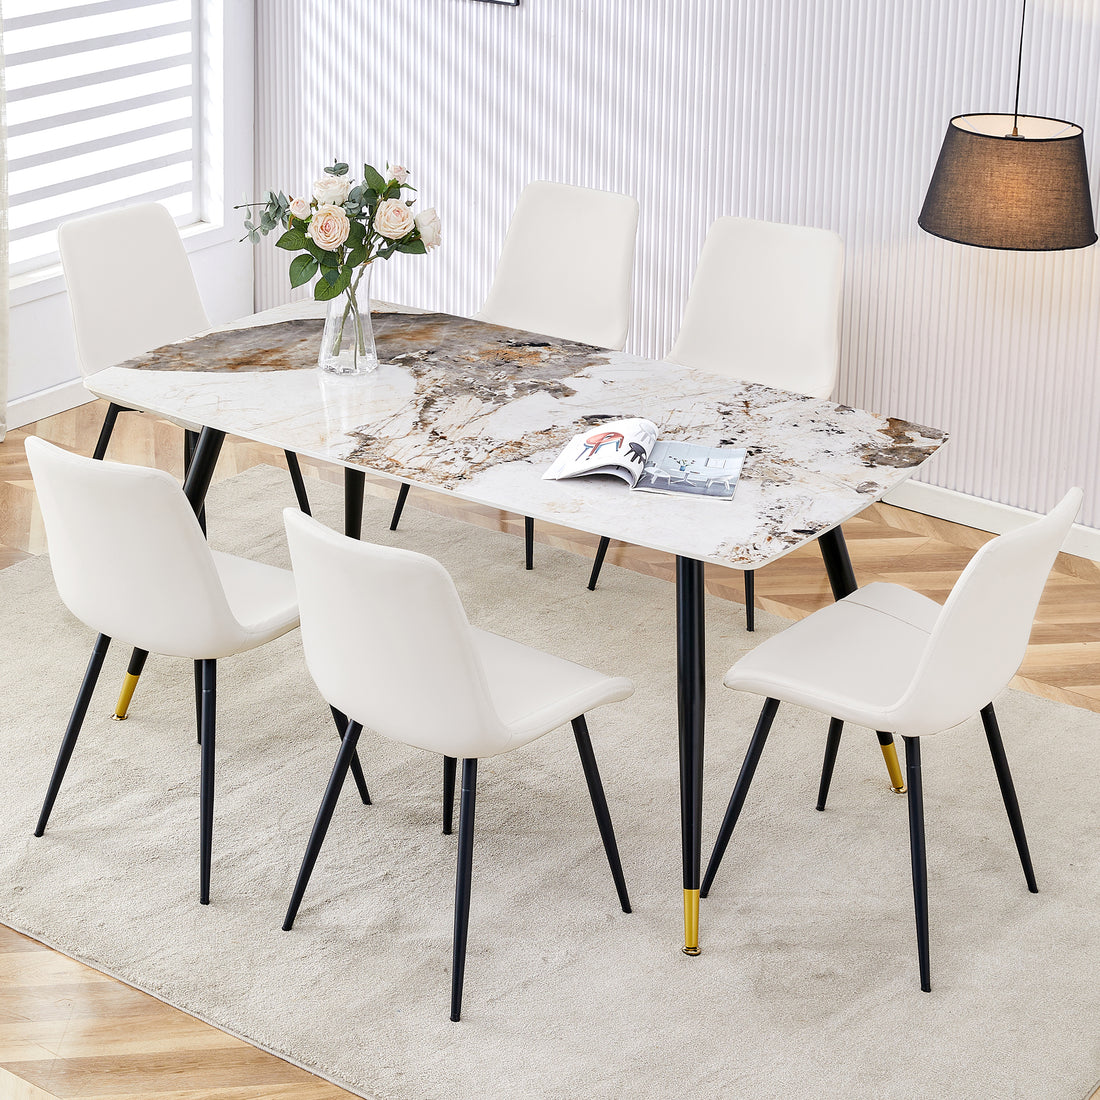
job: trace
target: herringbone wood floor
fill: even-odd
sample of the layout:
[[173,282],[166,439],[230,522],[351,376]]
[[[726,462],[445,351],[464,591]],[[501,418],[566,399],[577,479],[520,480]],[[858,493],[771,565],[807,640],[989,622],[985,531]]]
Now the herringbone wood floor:
[[[94,1096],[101,1100],[251,1100],[258,1097],[327,1100],[348,1094],[151,998],[0,926],[0,1095],[15,1100],[66,1100]],[[1013,685],[1052,699],[1100,712],[1100,565],[1062,554],[1046,587],[1026,660]],[[942,601],[975,549],[991,537],[985,533],[878,504],[845,525],[845,536],[859,583],[884,580],[905,584]],[[87,455],[92,450],[106,405],[96,402],[10,433],[0,447],[0,568],[46,549],[21,441],[31,432]],[[831,600],[819,554],[812,545],[757,573],[757,606],[795,620]],[[169,423],[134,413],[121,416],[107,457],[182,472],[182,431]],[[412,494],[409,503],[520,536],[522,519],[448,499],[439,494]],[[225,478],[258,463],[283,464],[282,452],[245,441],[227,441],[216,476]],[[607,560],[671,582],[674,565],[669,555],[613,544]],[[577,552],[577,585],[584,584],[596,539],[540,523],[535,538]],[[740,573],[709,569],[708,590],[735,603],[743,599]],[[303,459],[306,476],[342,481],[340,470]],[[393,498],[393,483],[368,480],[368,493]]]

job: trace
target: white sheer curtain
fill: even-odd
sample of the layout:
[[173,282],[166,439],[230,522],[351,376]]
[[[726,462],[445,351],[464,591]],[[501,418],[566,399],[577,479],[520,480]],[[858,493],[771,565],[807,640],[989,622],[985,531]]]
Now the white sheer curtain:
[[2,14],[0,9],[0,441],[5,437],[7,424],[7,389],[9,329],[8,274],[8,196],[6,142],[6,118],[4,84],[5,68],[3,59]]

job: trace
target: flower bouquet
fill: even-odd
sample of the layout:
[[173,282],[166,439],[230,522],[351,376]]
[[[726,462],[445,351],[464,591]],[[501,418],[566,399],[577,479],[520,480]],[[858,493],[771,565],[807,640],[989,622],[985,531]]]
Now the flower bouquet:
[[282,192],[266,192],[261,203],[244,205],[246,238],[254,244],[281,225],[284,230],[275,246],[297,254],[289,265],[291,287],[302,286],[318,275],[313,298],[329,303],[318,362],[321,369],[341,374],[364,374],[378,366],[370,315],[370,273],[373,262],[397,253],[423,254],[440,244],[440,220],[434,207],[412,214],[413,198],[403,198],[403,192],[412,190],[405,167],[389,164],[386,176],[365,163],[361,183],[348,178],[348,164],[340,162],[324,169],[325,176],[313,183],[312,198],[289,198]]

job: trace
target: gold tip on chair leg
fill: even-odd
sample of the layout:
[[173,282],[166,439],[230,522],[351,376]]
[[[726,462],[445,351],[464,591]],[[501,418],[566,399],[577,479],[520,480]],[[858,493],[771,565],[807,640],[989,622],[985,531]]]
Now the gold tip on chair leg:
[[699,889],[684,889],[683,894],[685,941],[683,953],[690,956],[696,956],[701,953],[698,943],[698,933],[700,893]]
[[127,719],[127,712],[139,679],[138,675],[127,673],[124,679],[114,714],[112,716],[113,720],[120,721]]
[[899,761],[895,744],[892,743],[880,746],[888,771],[892,791],[898,794],[907,793],[903,774]]

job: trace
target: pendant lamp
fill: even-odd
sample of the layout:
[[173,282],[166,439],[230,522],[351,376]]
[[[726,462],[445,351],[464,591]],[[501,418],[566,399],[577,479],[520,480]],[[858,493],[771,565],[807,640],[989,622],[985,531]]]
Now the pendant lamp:
[[1014,114],[962,114],[951,119],[917,224],[927,232],[951,241],[986,248],[1035,251],[1075,249],[1097,242],[1081,126],[1061,120],[1019,114],[1020,79],[1027,0],[1023,0]]

